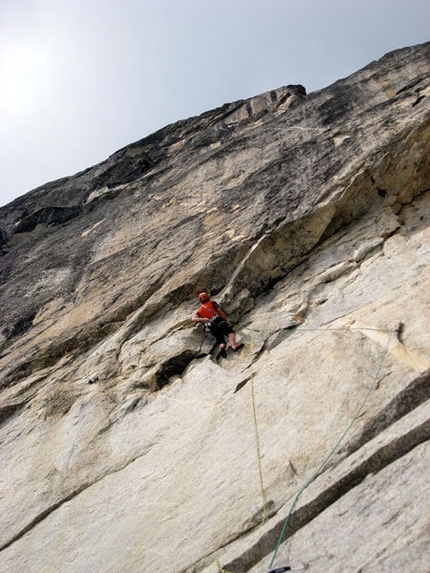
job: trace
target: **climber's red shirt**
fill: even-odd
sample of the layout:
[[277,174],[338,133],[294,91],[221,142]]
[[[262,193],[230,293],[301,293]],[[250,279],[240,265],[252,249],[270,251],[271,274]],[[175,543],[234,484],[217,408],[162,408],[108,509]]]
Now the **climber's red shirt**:
[[219,307],[217,303],[214,301],[210,300],[206,302],[198,309],[198,310],[196,314],[201,318],[206,318],[210,319],[218,315],[219,315]]

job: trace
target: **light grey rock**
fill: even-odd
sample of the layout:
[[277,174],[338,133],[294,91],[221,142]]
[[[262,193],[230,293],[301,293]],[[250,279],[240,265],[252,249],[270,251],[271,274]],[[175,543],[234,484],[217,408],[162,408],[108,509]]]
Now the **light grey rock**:
[[[430,506],[427,493],[428,489],[427,475],[430,462],[430,446],[428,440],[377,474],[370,473],[367,478],[326,510],[320,513],[317,518],[293,536],[290,542],[286,542],[278,553],[274,568],[290,564],[292,571],[304,569],[310,572],[325,570],[342,573],[357,571],[382,573],[411,568],[418,573],[426,573],[430,566],[430,551],[428,540],[430,525]],[[267,570],[267,562],[249,570],[254,573]]]
[[[355,553],[378,570],[379,564],[378,556],[382,552],[393,561],[398,552],[394,548],[382,547],[377,536],[372,546],[373,535],[368,533],[371,527],[376,528],[372,520],[380,526],[381,518],[395,512],[392,500],[399,493],[395,483],[404,467],[411,465],[409,489],[402,492],[402,502],[414,507],[423,524],[421,543],[425,539],[428,526],[428,515],[422,509],[427,506],[422,498],[425,487],[425,476],[421,475],[422,467],[428,465],[428,443],[430,432],[430,400],[402,418],[328,472],[320,465],[309,479],[301,485],[293,498],[271,519],[249,537],[246,544],[240,539],[223,556],[224,561],[231,559],[226,568],[238,571],[256,571],[288,566],[293,568],[310,567],[313,560],[317,567],[321,567],[319,558],[310,559],[307,563],[293,564],[290,550],[296,539],[306,537],[308,531],[321,542],[319,547],[339,545],[338,551],[347,550],[344,555],[333,560],[328,567],[332,570],[356,570],[360,568],[356,563],[348,564],[347,552]],[[361,499],[363,492],[378,496],[378,503],[368,511],[365,519],[361,511],[343,511],[338,509],[349,498]],[[373,478],[378,474],[390,476],[381,479],[392,481],[385,501],[383,492],[375,486]],[[388,538],[402,534],[405,542],[409,533],[403,527],[401,520],[396,520],[394,529],[389,532]],[[414,463],[399,460],[410,457],[411,450],[421,458],[417,471],[420,475],[414,476]],[[269,547],[272,553],[254,568],[249,569],[251,563],[258,560],[258,556],[268,552]],[[308,539],[301,549],[311,555],[315,545]],[[349,545],[346,549],[344,534],[340,535],[336,529],[351,529],[348,533]],[[328,519],[331,525],[321,527],[321,515],[332,515]],[[428,563],[430,552],[427,547],[421,557]],[[410,532],[410,543],[415,543],[417,535],[415,530]],[[325,556],[329,562],[334,555],[328,550]],[[364,548],[362,540],[363,535],[369,538]],[[409,558],[414,563],[415,557],[411,551]],[[417,480],[417,487],[413,488],[413,480]],[[423,452],[420,444],[426,444]],[[351,523],[345,524],[345,517]]]
[[[291,500],[331,452],[323,471],[302,494],[292,517],[295,531],[280,548],[280,559],[316,570],[317,565],[331,571],[386,571],[398,564],[424,573],[427,559],[423,534],[429,526],[427,501],[420,503],[428,459],[428,401],[430,397],[429,299],[430,43],[394,52],[327,89],[307,95],[301,86],[287,86],[174,124],[118,152],[94,168],[35,190],[0,210],[1,391],[0,396],[0,569],[13,573],[152,571],[191,573],[217,571],[216,560],[232,573],[265,569]],[[213,338],[189,320],[198,305],[197,293],[208,288],[233,320],[244,349],[217,362]]]

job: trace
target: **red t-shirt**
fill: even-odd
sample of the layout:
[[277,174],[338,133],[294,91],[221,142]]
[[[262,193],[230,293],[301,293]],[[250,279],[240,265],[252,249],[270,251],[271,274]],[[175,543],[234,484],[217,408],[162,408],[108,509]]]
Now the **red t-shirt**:
[[197,315],[201,317],[202,318],[206,318],[210,319],[218,315],[219,315],[219,310],[218,312],[219,307],[217,303],[215,301],[209,300],[202,305],[197,312]]

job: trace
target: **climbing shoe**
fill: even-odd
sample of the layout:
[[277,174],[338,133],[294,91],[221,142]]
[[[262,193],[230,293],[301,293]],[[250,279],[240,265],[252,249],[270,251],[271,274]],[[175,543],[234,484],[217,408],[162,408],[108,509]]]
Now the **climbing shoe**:
[[226,358],[227,356],[227,352],[225,347],[221,347],[217,356],[217,360],[218,359],[221,357]]

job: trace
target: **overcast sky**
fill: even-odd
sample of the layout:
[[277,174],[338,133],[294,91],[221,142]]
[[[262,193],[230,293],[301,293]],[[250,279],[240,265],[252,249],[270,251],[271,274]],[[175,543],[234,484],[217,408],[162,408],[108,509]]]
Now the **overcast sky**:
[[391,50],[430,41],[430,0],[0,0],[0,206],[42,184],[78,172],[103,160],[120,148],[147,135],[168,124],[203,112],[235,100],[249,97],[284,85],[302,83],[309,92],[326,87],[335,81],[352,73]]

